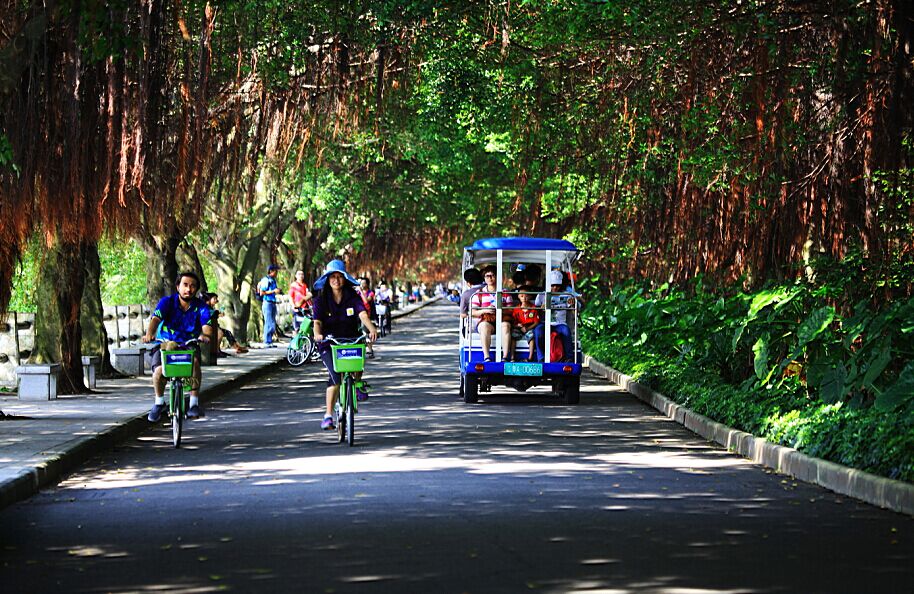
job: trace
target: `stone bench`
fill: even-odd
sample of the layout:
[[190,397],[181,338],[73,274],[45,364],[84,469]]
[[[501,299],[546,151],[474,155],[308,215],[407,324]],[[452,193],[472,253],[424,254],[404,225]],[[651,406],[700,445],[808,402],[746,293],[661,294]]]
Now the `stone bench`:
[[61,366],[58,362],[48,364],[24,364],[16,368],[16,373],[19,380],[18,396],[20,400],[52,400],[57,399],[57,386],[58,376]]
[[101,360],[101,356],[82,356],[82,362],[85,382],[87,387],[91,389],[96,388],[96,377],[97,367]]
[[121,373],[130,376],[141,376],[145,375],[145,353],[147,349],[144,345],[139,347],[121,348],[112,349],[112,364],[115,369]]

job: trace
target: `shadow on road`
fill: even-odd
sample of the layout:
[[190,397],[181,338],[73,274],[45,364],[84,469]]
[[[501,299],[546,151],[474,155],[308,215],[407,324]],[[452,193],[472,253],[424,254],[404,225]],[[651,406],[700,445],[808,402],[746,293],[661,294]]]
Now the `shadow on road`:
[[207,419],[189,424],[183,450],[175,451],[162,427],[104,457],[53,490],[2,513],[5,581],[45,592],[63,581],[73,590],[206,592],[220,590],[341,591],[548,592],[902,592],[912,586],[912,521],[767,472],[694,436],[626,394],[593,378],[584,379],[580,406],[563,406],[542,388],[523,394],[501,391],[472,406],[458,401],[453,333],[440,328],[452,323],[453,309],[432,306],[378,345],[378,358],[368,369],[376,393],[358,413],[355,448],[336,443],[335,434],[319,431],[325,376],[320,367],[284,368],[209,406]]

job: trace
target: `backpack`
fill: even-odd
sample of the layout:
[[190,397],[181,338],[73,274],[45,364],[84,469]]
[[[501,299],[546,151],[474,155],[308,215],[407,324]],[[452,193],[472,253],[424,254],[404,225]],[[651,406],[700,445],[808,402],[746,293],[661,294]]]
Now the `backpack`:
[[556,362],[560,361],[565,357],[562,341],[560,335],[556,332],[551,332],[550,341],[550,362]]
[[254,295],[255,299],[259,302],[262,302],[264,298],[263,294],[259,286],[256,286],[254,290]]

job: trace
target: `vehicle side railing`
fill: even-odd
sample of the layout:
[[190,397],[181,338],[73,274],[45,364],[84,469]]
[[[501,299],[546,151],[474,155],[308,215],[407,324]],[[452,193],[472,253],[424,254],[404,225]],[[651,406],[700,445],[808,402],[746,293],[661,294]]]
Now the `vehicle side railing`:
[[[494,295],[496,315],[495,330],[495,344],[491,345],[495,352],[495,362],[502,362],[503,329],[504,313],[519,309],[533,309],[543,312],[544,336],[544,363],[552,362],[550,345],[553,311],[566,311],[566,323],[572,335],[573,354],[566,353],[565,357],[572,357],[574,363],[578,363],[578,322],[579,302],[576,293],[569,291],[534,291],[500,290],[494,292],[481,290],[472,295]],[[473,351],[474,346],[482,347],[481,336],[473,330],[477,322],[473,312],[483,309],[492,309],[487,307],[474,306],[472,297],[468,309],[468,317],[462,321],[461,333],[468,342],[469,352]],[[535,297],[544,296],[543,306],[522,307],[517,297],[521,292]],[[553,297],[566,301],[566,305],[557,307],[552,306]],[[512,296],[512,305],[505,305],[505,296]],[[479,345],[475,344],[474,335],[479,336]]]

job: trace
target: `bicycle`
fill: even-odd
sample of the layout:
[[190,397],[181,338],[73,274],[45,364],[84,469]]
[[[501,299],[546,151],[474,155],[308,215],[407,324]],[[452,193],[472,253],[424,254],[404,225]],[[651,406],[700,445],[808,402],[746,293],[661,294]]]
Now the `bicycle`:
[[390,332],[387,324],[387,318],[389,310],[388,304],[383,302],[377,302],[375,306],[375,313],[376,313],[374,322],[381,337],[385,336]]
[[313,322],[307,310],[296,310],[293,315],[297,316],[301,322],[298,329],[290,341],[287,351],[287,361],[293,366],[300,366],[307,362],[313,362],[319,360],[320,356],[316,349],[316,345],[311,335]]
[[168,399],[169,415],[171,419],[173,444],[175,448],[179,448],[181,442],[184,422],[186,418],[188,406],[188,399],[184,393],[184,380],[193,376],[194,359],[197,352],[198,339],[193,339],[184,344],[183,348],[175,350],[161,350],[161,358],[164,377],[168,378]]
[[330,342],[334,371],[341,374],[342,378],[340,396],[334,408],[334,420],[337,428],[339,444],[346,441],[351,447],[355,440],[355,415],[358,411],[356,388],[363,388],[364,382],[355,378],[355,373],[363,371],[365,364],[367,335],[363,332],[360,337],[354,339],[336,338],[328,335],[323,342]]
[[390,301],[386,299],[382,299],[377,302],[376,307],[376,319],[375,323],[379,331],[380,336],[385,336],[391,334],[392,330],[391,321],[391,306]]

